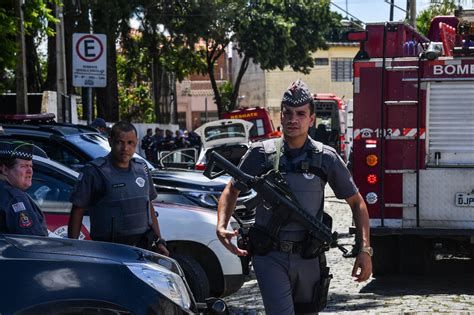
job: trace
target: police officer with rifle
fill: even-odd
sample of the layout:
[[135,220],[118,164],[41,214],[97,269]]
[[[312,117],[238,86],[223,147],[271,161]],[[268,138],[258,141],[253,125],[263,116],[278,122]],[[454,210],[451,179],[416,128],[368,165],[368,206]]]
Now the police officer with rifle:
[[[372,273],[371,250],[369,236],[369,221],[367,208],[344,163],[334,149],[308,137],[308,128],[314,124],[315,116],[312,95],[304,82],[297,80],[284,93],[281,106],[281,123],[283,127],[283,138],[273,139],[253,143],[242,159],[239,168],[243,173],[237,172],[216,155],[212,157],[205,174],[211,176],[214,167],[218,166],[233,176],[220,197],[218,207],[218,220],[216,232],[219,239],[228,250],[239,256],[251,255],[255,272],[267,314],[288,314],[309,313],[316,314],[326,306],[330,276],[324,253],[332,243],[331,226],[330,217],[324,213],[324,187],[328,182],[337,198],[346,200],[351,208],[358,235],[361,236],[362,246],[354,264],[352,275],[357,282],[367,281]],[[259,198],[255,224],[237,247],[231,242],[232,238],[239,235],[239,231],[229,232],[226,228],[234,210],[239,192],[254,188]]]

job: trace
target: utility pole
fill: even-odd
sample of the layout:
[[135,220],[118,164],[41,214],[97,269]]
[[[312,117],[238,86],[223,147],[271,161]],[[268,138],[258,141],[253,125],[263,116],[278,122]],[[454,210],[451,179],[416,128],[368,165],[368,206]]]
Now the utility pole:
[[67,95],[65,55],[64,25],[63,10],[63,6],[62,1],[58,1],[56,5],[56,17],[59,21],[56,25],[56,46],[57,80],[57,120],[61,122],[66,122],[69,115],[69,110],[66,105],[67,101]]
[[394,15],[394,0],[391,0],[390,3],[390,14],[389,21],[393,21]]
[[408,0],[409,2],[409,24],[414,28],[416,28],[416,0]]
[[25,114],[29,113],[28,112],[27,85],[26,76],[26,54],[25,50],[24,27],[24,19],[23,8],[26,0],[17,0],[19,1],[14,1],[15,5],[15,10],[17,18],[17,30],[16,35],[17,53],[16,76],[16,113]]

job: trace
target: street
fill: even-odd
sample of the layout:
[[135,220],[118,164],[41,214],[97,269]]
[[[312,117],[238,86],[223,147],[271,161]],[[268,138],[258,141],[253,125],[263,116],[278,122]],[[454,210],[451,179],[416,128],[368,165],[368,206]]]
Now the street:
[[[339,249],[332,249],[327,255],[329,266],[334,277],[331,284],[327,308],[320,314],[378,314],[382,313],[401,314],[474,314],[474,271],[465,269],[463,264],[448,267],[439,274],[427,276],[412,276],[404,275],[373,278],[366,282],[361,284],[354,282],[350,276],[353,264],[355,258],[343,258]],[[255,314],[265,314],[255,277],[251,274],[250,278],[239,291],[230,296],[225,298],[232,314],[238,315]],[[328,186],[326,192],[326,211],[333,217],[335,230],[340,234],[340,243],[350,250],[353,239],[347,232],[351,222],[351,212],[349,206],[343,201],[336,199]]]

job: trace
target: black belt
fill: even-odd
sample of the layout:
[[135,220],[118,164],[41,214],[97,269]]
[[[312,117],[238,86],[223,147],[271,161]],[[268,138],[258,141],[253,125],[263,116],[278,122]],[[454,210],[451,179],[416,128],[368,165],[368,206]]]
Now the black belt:
[[303,249],[303,242],[283,241],[279,241],[274,243],[273,244],[272,249],[275,250],[287,253],[300,253]]

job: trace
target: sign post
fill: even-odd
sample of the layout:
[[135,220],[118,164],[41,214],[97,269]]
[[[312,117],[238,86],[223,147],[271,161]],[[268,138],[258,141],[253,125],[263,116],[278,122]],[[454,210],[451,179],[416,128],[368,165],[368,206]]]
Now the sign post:
[[72,75],[73,86],[78,87],[84,87],[88,88],[88,123],[92,122],[92,87],[106,87],[107,83],[107,59],[106,34],[73,33],[73,64]]

